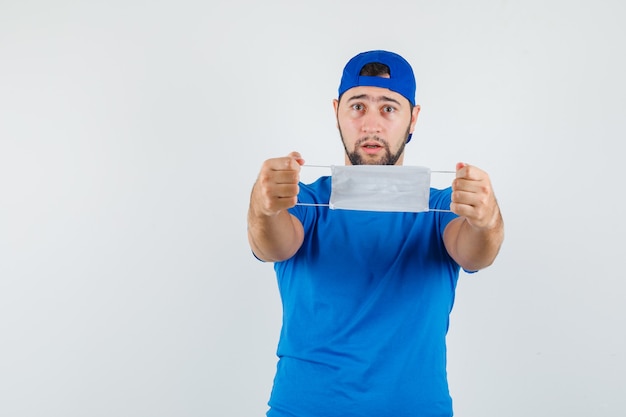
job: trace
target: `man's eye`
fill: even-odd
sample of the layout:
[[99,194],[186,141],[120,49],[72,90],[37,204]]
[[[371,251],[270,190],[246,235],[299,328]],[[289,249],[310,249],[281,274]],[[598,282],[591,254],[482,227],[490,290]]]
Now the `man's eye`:
[[395,108],[391,106],[386,106],[381,110],[386,113],[390,113],[395,111]]
[[359,104],[353,104],[352,106],[353,110],[360,111],[364,109],[363,105]]

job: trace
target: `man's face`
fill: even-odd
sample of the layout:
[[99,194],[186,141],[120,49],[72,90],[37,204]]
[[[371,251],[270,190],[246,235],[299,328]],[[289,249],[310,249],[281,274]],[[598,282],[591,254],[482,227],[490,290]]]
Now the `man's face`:
[[333,103],[337,119],[337,124],[346,153],[346,165],[401,165],[403,161],[404,149],[408,135],[413,132],[420,108],[416,105],[411,113],[410,102],[401,95],[385,88],[365,86],[351,88],[343,94],[340,101],[334,99]]

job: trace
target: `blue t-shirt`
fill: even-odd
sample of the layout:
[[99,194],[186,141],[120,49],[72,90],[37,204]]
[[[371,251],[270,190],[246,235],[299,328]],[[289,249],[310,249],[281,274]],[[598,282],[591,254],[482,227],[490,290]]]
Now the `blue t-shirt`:
[[[283,308],[283,323],[277,353],[279,360],[270,401],[269,417],[369,417],[452,417],[452,402],[447,385],[445,340],[460,267],[447,253],[442,238],[445,227],[457,215],[445,212],[406,213],[334,210],[327,207],[297,206],[289,210],[304,226],[304,244],[292,258],[274,264]],[[331,189],[331,177],[322,177],[311,185],[300,184],[299,202],[323,204],[328,203]],[[430,189],[430,208],[449,209],[451,189]]]

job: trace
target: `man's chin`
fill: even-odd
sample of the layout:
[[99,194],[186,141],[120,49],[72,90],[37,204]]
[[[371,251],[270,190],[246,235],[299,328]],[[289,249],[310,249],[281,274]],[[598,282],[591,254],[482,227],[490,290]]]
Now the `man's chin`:
[[352,165],[375,165],[379,164],[379,158],[375,158],[375,159],[368,155],[357,152],[353,152],[347,155]]
[[352,154],[351,161],[356,165],[384,165],[389,164],[390,156],[387,152],[383,152],[379,155],[372,155],[361,151],[362,152],[356,152]]
[[371,158],[362,161],[362,165],[384,165],[385,163],[385,162],[384,158],[371,159]]

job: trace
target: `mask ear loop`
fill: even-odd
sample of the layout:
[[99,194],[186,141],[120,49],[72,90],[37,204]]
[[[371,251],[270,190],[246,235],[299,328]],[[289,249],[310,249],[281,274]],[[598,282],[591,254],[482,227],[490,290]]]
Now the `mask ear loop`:
[[[324,204],[325,203],[303,203],[298,201],[295,206],[314,207],[329,207],[330,209],[334,209],[328,203]],[[329,165],[322,165],[306,164],[301,167],[322,168],[326,168],[330,169],[333,167]],[[455,174],[455,171],[445,170],[431,170],[430,173],[449,174]],[[451,213],[452,211],[448,209],[441,209],[429,208],[427,212],[438,212]]]
[[[329,207],[330,209],[330,204],[326,203],[327,204],[315,203],[303,203],[298,201],[296,204],[297,206],[314,207]],[[304,164],[306,165],[302,165],[302,167],[319,168],[325,168],[330,169],[333,167],[329,165],[326,165]]]

